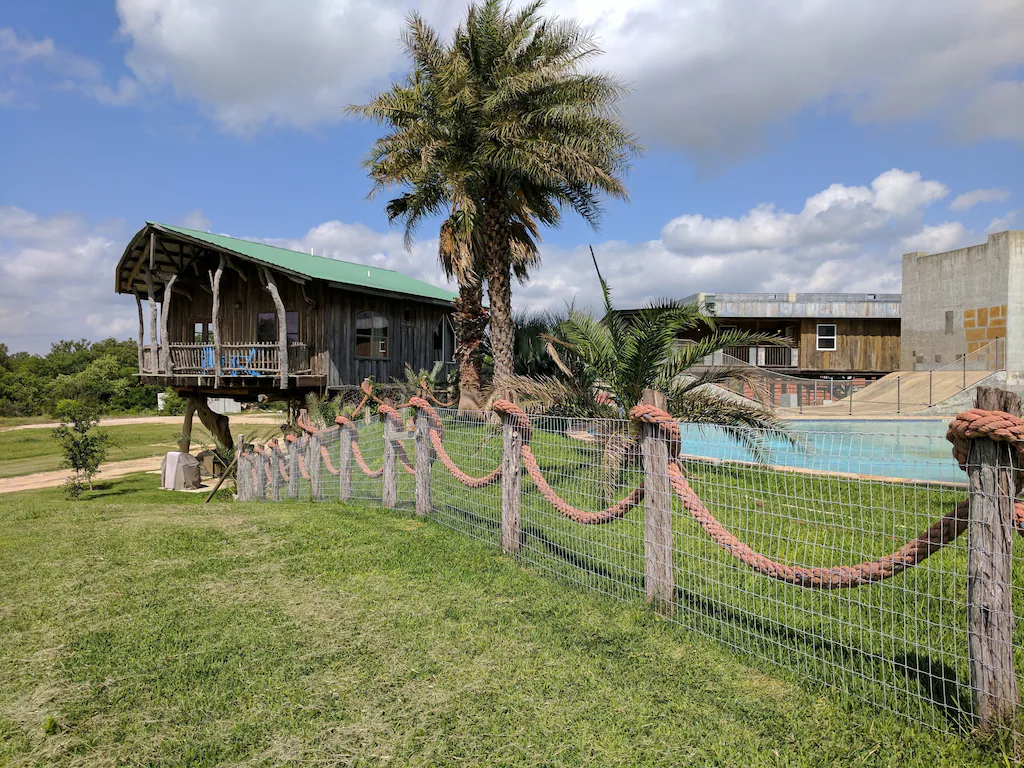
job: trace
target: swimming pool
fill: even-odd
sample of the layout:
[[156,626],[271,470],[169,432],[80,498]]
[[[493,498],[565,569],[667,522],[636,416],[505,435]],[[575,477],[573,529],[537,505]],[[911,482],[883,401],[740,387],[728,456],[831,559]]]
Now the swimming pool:
[[[966,483],[967,477],[952,458],[951,445],[944,439],[949,420],[795,420],[788,423],[799,444],[792,445],[780,440],[767,441],[763,445],[769,464],[818,471],[931,481]],[[720,428],[682,424],[682,453],[690,455],[722,460],[755,461],[752,451]]]

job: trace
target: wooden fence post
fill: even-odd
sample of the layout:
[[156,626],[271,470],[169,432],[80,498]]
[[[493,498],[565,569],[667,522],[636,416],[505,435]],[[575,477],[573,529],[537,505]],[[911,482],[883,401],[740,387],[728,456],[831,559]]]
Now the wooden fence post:
[[298,499],[299,476],[298,459],[298,440],[292,441],[285,440],[288,447],[288,473],[289,477],[288,482],[287,499]]
[[[1013,445],[984,438],[971,439],[968,463],[970,502],[967,577],[969,665],[975,713],[983,731],[1012,726],[1018,698],[1013,648],[1012,573],[1013,510],[1016,493],[1014,474],[1019,465]],[[986,410],[1001,410],[1019,416],[1021,412],[1021,399],[1009,392],[987,387],[978,387],[976,407]]]
[[[657,425],[644,424],[642,432],[642,450],[644,470],[644,508],[645,514],[644,551],[646,599],[660,613],[671,614],[674,596],[673,535],[671,513],[671,490],[668,473],[669,457],[667,443]],[[664,394],[645,390],[643,402],[665,409],[667,405]]]
[[339,500],[346,501],[350,499],[352,486],[353,459],[352,444],[354,425],[351,430],[343,426],[339,431]]
[[253,457],[255,469],[256,486],[255,491],[255,499],[261,501],[265,500],[266,496],[266,482],[264,454],[254,452]]
[[318,434],[311,434],[308,439],[308,453],[307,464],[310,476],[311,492],[311,497],[313,501],[322,501],[322,495],[321,473],[322,463],[320,452],[320,439]]
[[431,481],[432,449],[429,432],[430,428],[426,415],[421,412],[417,414],[416,423],[415,452],[415,464],[416,514],[421,515],[428,515],[432,512]]
[[507,414],[503,414],[502,479],[501,540],[503,552],[516,553],[520,548],[521,468],[522,436],[518,428],[518,420]]
[[282,477],[280,471],[280,455],[278,450],[275,448],[269,452],[270,464],[270,474],[271,488],[270,497],[272,501],[279,501],[281,496],[280,492]]
[[385,508],[391,509],[397,507],[397,466],[394,431],[391,419],[384,415],[384,444],[382,503]]
[[249,457],[245,452],[244,435],[240,434],[236,450],[235,470],[236,474],[235,483],[236,493],[238,501],[248,501],[252,499],[251,486],[251,479],[249,475],[249,470],[250,466]]

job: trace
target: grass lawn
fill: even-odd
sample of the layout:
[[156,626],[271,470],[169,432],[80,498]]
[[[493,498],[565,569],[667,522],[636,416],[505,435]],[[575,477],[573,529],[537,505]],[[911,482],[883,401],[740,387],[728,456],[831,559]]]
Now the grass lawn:
[[715,643],[654,616],[638,605],[586,594],[498,554],[494,548],[403,510],[386,511],[373,504],[236,504],[224,499],[202,506],[202,496],[158,492],[154,476],[139,475],[108,483],[77,503],[65,502],[58,489],[5,496],[0,507],[0,763],[15,765],[367,765],[380,764],[846,766],[1006,765],[997,747],[912,726],[907,720],[752,669]]
[[[60,449],[52,437],[52,428],[0,432],[0,477],[11,477],[58,469],[61,461]],[[108,463],[162,455],[170,450],[176,450],[176,443],[181,431],[180,427],[167,424],[127,424],[101,427],[110,435],[112,442],[107,458]],[[202,445],[212,445],[213,441],[206,430],[197,421],[193,428],[193,453]],[[250,434],[270,434],[274,431],[272,426],[235,424],[232,431]]]

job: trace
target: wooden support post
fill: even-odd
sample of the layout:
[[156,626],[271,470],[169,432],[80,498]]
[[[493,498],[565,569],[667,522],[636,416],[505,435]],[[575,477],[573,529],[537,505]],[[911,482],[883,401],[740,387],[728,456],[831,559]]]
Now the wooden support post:
[[385,508],[395,508],[397,504],[397,455],[395,445],[394,429],[389,418],[384,417],[384,443],[382,503]]
[[225,256],[221,254],[217,269],[210,277],[212,293],[212,318],[211,318],[214,346],[215,388],[220,388],[223,373],[221,324],[220,319],[220,285],[225,263]]
[[156,374],[160,371],[157,307],[155,299],[152,270],[153,270],[155,243],[155,233],[151,233],[149,261],[145,270],[145,280],[147,288],[147,294],[150,311],[150,357],[151,373]]
[[144,318],[141,299],[137,292],[133,292],[137,305],[139,326],[138,329],[138,369],[140,374],[146,373],[144,362]]
[[278,331],[280,387],[283,391],[289,388],[289,370],[287,332],[287,318],[285,308],[273,274],[269,269],[263,266],[262,270],[266,283],[266,290],[270,293],[276,308],[278,319]]
[[189,453],[191,445],[191,437],[194,419],[194,415],[196,411],[197,405],[196,399],[190,396],[186,400],[186,405],[183,422],[182,433],[178,443],[178,450],[182,453]]
[[520,548],[521,464],[522,436],[518,428],[518,421],[507,414],[503,414],[502,475],[501,540],[503,552],[516,553]]
[[230,429],[229,417],[215,412],[210,408],[206,397],[198,394],[195,398],[196,409],[201,421],[220,447],[227,451],[233,451],[234,444]]
[[[1013,509],[1016,492],[1014,475],[1018,464],[1013,446],[985,438],[971,440],[968,464],[970,500],[967,577],[969,665],[975,714],[983,731],[1012,726],[1018,697],[1013,648],[1012,572]],[[1021,400],[1014,394],[993,388],[981,387],[977,390],[976,407],[987,410],[1002,410],[1021,416]]]
[[426,415],[421,412],[416,417],[415,458],[415,467],[416,471],[415,484],[415,494],[416,514],[421,515],[428,515],[432,512],[431,481],[432,447],[430,443],[429,424]]
[[288,482],[287,499],[298,499],[299,477],[300,474],[298,464],[298,441],[286,441],[288,448],[288,473],[289,477]]
[[162,359],[161,363],[164,371],[170,376],[173,372],[173,364],[171,353],[168,328],[173,286],[177,279],[177,275],[173,274],[165,281],[163,298],[161,308],[160,320],[161,324],[161,345]]
[[339,431],[339,500],[346,501],[350,499],[352,486],[353,460],[352,442],[353,436],[353,431],[342,427]]
[[[670,614],[673,609],[674,589],[673,535],[671,513],[671,490],[668,473],[669,459],[667,442],[656,425],[644,424],[642,434],[642,450],[644,470],[644,496],[645,526],[644,549],[646,599],[659,613]],[[667,404],[665,394],[645,390],[642,402],[664,409]]]

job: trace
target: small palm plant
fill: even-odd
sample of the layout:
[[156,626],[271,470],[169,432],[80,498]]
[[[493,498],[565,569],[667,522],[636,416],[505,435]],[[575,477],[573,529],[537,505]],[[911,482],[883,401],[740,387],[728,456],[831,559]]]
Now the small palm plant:
[[305,398],[305,405],[309,420],[317,428],[329,428],[335,424],[336,417],[344,413],[344,405],[342,395],[331,397],[326,395],[321,396],[314,392],[308,392]]
[[[716,385],[746,384],[757,394],[762,385],[750,369],[739,366],[705,364],[708,358],[730,346],[785,345],[786,340],[776,336],[717,327],[716,319],[698,304],[671,300],[655,301],[632,313],[621,313],[613,304],[611,292],[591,251],[603,298],[604,317],[599,318],[571,306],[565,319],[546,337],[547,350],[562,375],[543,378],[513,377],[496,383],[497,388],[516,393],[525,408],[578,416],[623,418],[651,390],[665,394],[669,413],[690,423],[718,426],[746,445],[757,457],[765,457],[765,438],[789,440],[787,429],[772,410],[759,399],[747,399]],[[614,432],[607,422],[597,421],[596,437],[602,442],[606,485],[613,485],[623,465],[639,459],[639,443],[636,431]],[[696,341],[680,340],[687,334],[698,336]]]

